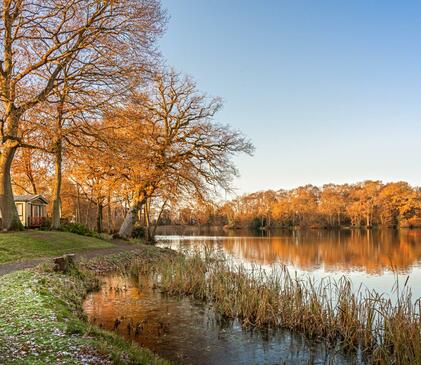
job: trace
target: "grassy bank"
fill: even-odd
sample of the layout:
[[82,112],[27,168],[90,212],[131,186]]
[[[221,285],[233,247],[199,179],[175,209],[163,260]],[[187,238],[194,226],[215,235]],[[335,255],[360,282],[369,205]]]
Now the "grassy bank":
[[351,289],[351,283],[344,278],[338,282],[327,281],[316,283],[310,280],[291,277],[286,269],[281,268],[268,273],[259,269],[247,270],[241,265],[233,265],[224,258],[207,253],[204,258],[198,254],[189,257],[180,255],[170,257],[157,263],[152,269],[157,284],[163,292],[178,296],[190,296],[211,303],[217,312],[229,318],[239,318],[246,326],[284,328],[304,334],[311,339],[329,344],[333,347],[339,344],[344,351],[353,352],[362,352],[367,361],[378,364],[421,364],[421,341],[420,302],[413,303],[410,291],[402,287],[396,303],[374,292],[362,291],[355,294]]
[[7,364],[148,364],[167,364],[167,362],[158,358],[149,351],[134,345],[129,344],[119,337],[115,335],[88,324],[85,320],[82,310],[82,301],[87,292],[95,288],[99,283],[88,273],[83,274],[77,270],[67,275],[55,273],[45,269],[20,271],[0,277],[0,364]]
[[79,252],[94,249],[106,248],[116,246],[111,243],[97,238],[78,235],[73,233],[52,231],[22,231],[24,232],[6,233],[0,233],[0,264],[15,261],[43,257],[49,257],[71,252]]
[[166,262],[172,258],[181,255],[170,249],[156,247],[151,245],[139,244],[137,249],[126,252],[122,252],[110,255],[102,256],[86,260],[82,259],[79,265],[90,272],[98,276],[105,275],[112,273],[132,274],[147,273],[153,272],[155,268],[160,266],[162,262]]

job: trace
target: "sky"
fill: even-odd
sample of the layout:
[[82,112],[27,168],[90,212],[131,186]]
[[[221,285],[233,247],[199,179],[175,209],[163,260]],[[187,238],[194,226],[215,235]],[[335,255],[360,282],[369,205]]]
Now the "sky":
[[240,130],[252,140],[256,149],[253,157],[241,156],[234,159],[241,176],[234,181],[237,194],[270,189],[293,188],[304,184],[350,183],[371,179],[385,181],[407,181],[413,185],[421,185],[421,1],[355,0],[263,0],[259,1],[237,0],[162,0],[163,5],[170,17],[166,33],[160,41],[160,49],[169,66],[194,78],[200,90],[212,96],[221,96],[225,106],[215,119]]

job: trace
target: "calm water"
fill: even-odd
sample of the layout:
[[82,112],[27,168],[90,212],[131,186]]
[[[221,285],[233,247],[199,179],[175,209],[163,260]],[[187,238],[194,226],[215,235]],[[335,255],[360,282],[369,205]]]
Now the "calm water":
[[[208,306],[186,299],[169,298],[152,289],[148,282],[122,277],[107,277],[101,291],[90,294],[85,303],[85,309],[91,321],[107,329],[114,329],[122,335],[177,363],[188,364],[344,364],[360,363],[359,359],[326,350],[322,344],[310,343],[300,336],[287,331],[267,332],[245,330],[236,322],[222,322]],[[244,232],[226,232],[220,229],[201,230],[192,228],[169,229],[160,227],[159,245],[185,251],[206,246],[222,251],[235,261],[248,265],[252,264],[268,267],[282,263],[300,275],[308,275],[317,279],[329,276],[335,278],[345,275],[352,279],[355,287],[362,285],[393,296],[392,288],[396,275],[402,283],[408,277],[415,297],[421,297],[421,236],[421,230],[358,230],[330,231],[320,230],[298,231],[284,231],[265,236]],[[115,319],[122,322],[115,328]]]
[[337,279],[344,275],[351,279],[356,289],[361,285],[393,296],[392,288],[397,276],[403,284],[409,275],[409,282],[415,298],[421,297],[421,235],[421,229],[389,230],[352,230],[330,231],[326,230],[280,231],[266,235],[237,231],[225,231],[221,229],[201,230],[193,228],[180,228],[176,231],[162,227],[160,231],[159,242],[160,247],[170,247],[177,250],[185,250],[207,246],[222,251],[236,261],[246,264],[256,264],[266,267],[275,264],[285,264],[290,271],[320,279],[328,276]]
[[[207,306],[189,299],[169,298],[152,289],[148,282],[139,282],[131,278],[119,276],[104,277],[104,286],[100,291],[89,295],[84,304],[84,309],[90,321],[103,328],[114,330],[129,340],[134,341],[177,364],[212,365],[292,364],[353,364],[358,363],[355,358],[326,350],[322,344],[309,343],[302,336],[286,331],[257,331],[243,330],[238,323],[222,321]],[[116,319],[121,321],[116,329]]]

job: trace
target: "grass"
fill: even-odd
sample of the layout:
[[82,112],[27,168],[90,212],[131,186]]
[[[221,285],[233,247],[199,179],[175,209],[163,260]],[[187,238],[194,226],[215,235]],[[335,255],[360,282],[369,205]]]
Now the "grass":
[[15,261],[35,258],[55,256],[71,252],[78,252],[91,249],[113,247],[113,244],[97,238],[83,236],[68,232],[46,231],[22,231],[24,232],[6,233],[0,233],[0,264]]
[[67,275],[54,273],[48,270],[20,271],[0,277],[0,351],[2,364],[29,364],[33,365],[50,364],[150,364],[164,365],[168,363],[147,350],[128,343],[118,336],[100,329],[87,323],[82,311],[82,301],[87,292],[95,288],[98,284],[94,278],[75,270]]
[[180,296],[189,296],[211,303],[217,312],[228,318],[239,318],[245,326],[284,328],[301,333],[316,341],[323,341],[334,348],[339,345],[344,351],[352,353],[361,352],[368,362],[378,364],[421,364],[421,340],[420,301],[413,302],[410,290],[404,286],[397,294],[397,300],[393,301],[373,291],[363,291],[353,292],[351,284],[345,277],[337,282],[326,280],[317,283],[308,278],[292,277],[286,268],[278,267],[269,272],[256,268],[248,270],[243,266],[228,262],[226,258],[207,252],[204,257],[198,253],[191,256],[174,255],[162,260],[151,268],[157,285],[166,294]]
[[168,249],[138,243],[137,250],[126,251],[111,255],[102,256],[86,260],[82,259],[79,265],[97,275],[104,275],[114,273],[130,274],[134,270],[133,274],[137,274],[140,272],[148,272],[161,261],[178,254],[175,251]]

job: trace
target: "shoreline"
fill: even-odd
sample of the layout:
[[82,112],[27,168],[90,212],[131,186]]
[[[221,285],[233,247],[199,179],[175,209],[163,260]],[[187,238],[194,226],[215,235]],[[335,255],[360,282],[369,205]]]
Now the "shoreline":
[[[124,254],[111,258],[105,268],[99,265],[99,273],[116,273],[138,275],[152,275],[152,284],[167,296],[182,298],[191,298],[211,306],[215,312],[230,320],[238,319],[245,328],[278,329],[285,329],[304,336],[311,341],[321,342],[332,348],[340,347],[344,353],[355,354],[362,353],[367,363],[398,363],[405,364],[421,362],[421,334],[419,328],[420,319],[416,304],[411,302],[411,290],[404,285],[396,303],[392,303],[374,290],[352,293],[351,284],[345,277],[339,281],[331,280],[317,282],[294,278],[285,268],[270,275],[261,270],[257,269],[250,274],[241,264],[233,266],[223,257],[210,252],[188,256],[177,254],[173,251],[158,250],[171,254],[144,262],[143,258],[130,257]],[[151,252],[158,248],[150,247]]]
[[354,293],[351,289],[351,282],[345,277],[337,281],[331,280],[316,282],[306,279],[299,279],[292,276],[285,267],[268,275],[264,270],[256,269],[250,273],[243,265],[233,265],[223,257],[210,252],[204,252],[202,257],[198,252],[192,256],[172,255],[148,267],[135,260],[130,268],[129,273],[137,275],[152,274],[154,286],[169,297],[192,298],[211,306],[215,312],[230,320],[238,319],[245,328],[278,329],[285,329],[304,336],[309,340],[323,343],[332,348],[340,347],[344,354],[363,354],[364,363],[394,363],[409,364],[421,362],[421,333],[419,329],[418,303],[411,303],[411,291],[404,284],[395,304],[374,290]]
[[154,354],[149,350],[128,342],[113,332],[107,331],[89,323],[82,307],[86,295],[90,292],[98,289],[100,284],[97,275],[123,268],[133,259],[149,261],[158,258],[161,253],[143,245],[137,251],[124,252],[81,261],[66,274],[54,272],[51,260],[34,268],[16,271],[0,277],[1,292],[0,297],[0,342],[1,364],[43,364],[47,363],[58,364],[140,364],[167,365],[171,363]]
[[369,227],[363,226],[345,226],[335,227],[313,226],[274,226],[266,228],[255,228],[248,226],[242,226],[230,227],[219,225],[210,225],[205,224],[201,225],[165,225],[157,226],[157,230],[184,230],[188,229],[221,230],[229,232],[242,231],[260,232],[283,231],[297,231],[314,230],[337,231],[343,230],[345,231],[362,230],[366,231],[377,230],[393,230],[395,231],[404,230],[421,229],[421,226],[398,226],[394,227],[374,225]]

